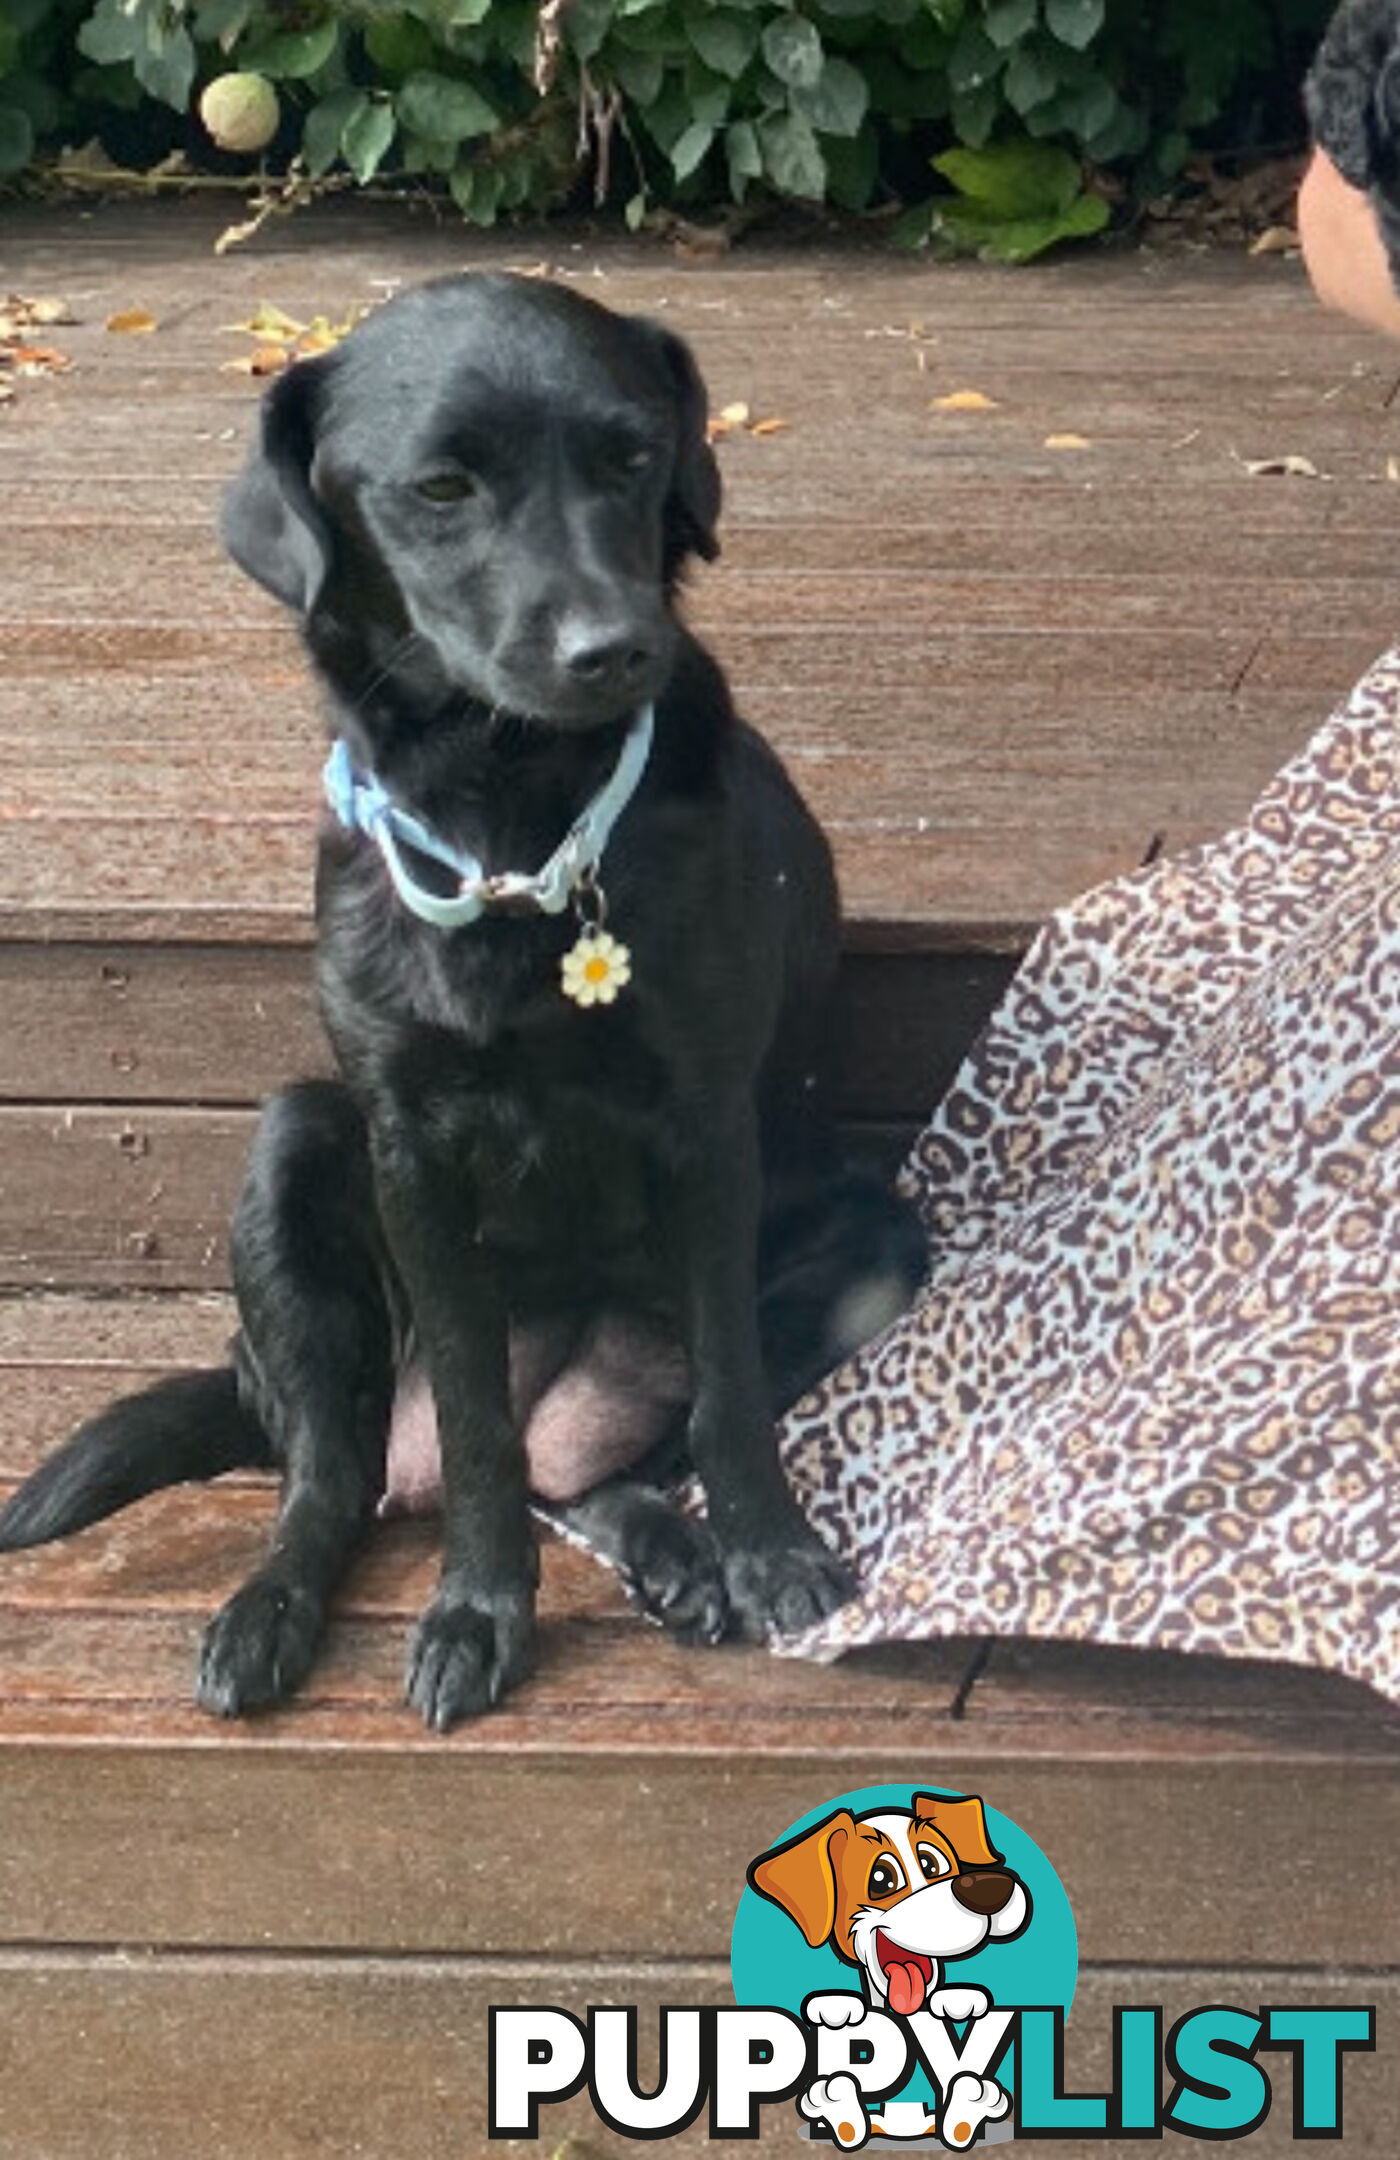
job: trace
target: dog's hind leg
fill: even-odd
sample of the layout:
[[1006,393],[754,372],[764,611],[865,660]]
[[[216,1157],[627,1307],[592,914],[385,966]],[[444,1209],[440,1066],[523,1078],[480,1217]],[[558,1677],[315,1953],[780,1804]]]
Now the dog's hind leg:
[[330,1081],[292,1086],[271,1099],[260,1121],[234,1223],[232,1259],[243,1329],[235,1349],[241,1383],[269,1435],[282,1470],[282,1490],[268,1558],[212,1621],[204,1640],[197,1682],[198,1701],[216,1714],[233,1715],[275,1704],[298,1686],[311,1667],[330,1599],[382,1494],[394,1366],[394,1332],[376,1223],[365,1125],[343,1088]]

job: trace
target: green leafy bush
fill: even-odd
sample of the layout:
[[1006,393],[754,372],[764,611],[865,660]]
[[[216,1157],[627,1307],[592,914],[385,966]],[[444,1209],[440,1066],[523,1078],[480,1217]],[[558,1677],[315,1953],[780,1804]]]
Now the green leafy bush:
[[182,148],[198,163],[219,156],[196,111],[210,81],[227,74],[259,77],[275,91],[277,127],[262,155],[274,170],[299,157],[313,178],[344,169],[360,182],[411,175],[444,183],[467,218],[488,224],[506,211],[548,209],[585,190],[638,220],[650,206],[742,201],[751,190],[859,210],[881,201],[927,202],[905,237],[940,234],[949,244],[1016,260],[1105,223],[1104,201],[1084,184],[1093,168],[1118,168],[1139,191],[1157,190],[1214,129],[1243,142],[1269,128],[1298,129],[1295,81],[1329,11],[1329,0],[1185,0],[1154,8],[1130,0],[526,0],[9,0],[0,19],[0,173],[16,173],[58,145],[97,137],[126,160]]

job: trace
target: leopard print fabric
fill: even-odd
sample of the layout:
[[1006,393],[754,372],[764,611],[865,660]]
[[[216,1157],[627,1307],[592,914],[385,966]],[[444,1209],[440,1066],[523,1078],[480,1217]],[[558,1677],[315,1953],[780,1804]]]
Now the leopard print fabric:
[[862,1579],[857,1600],[792,1646],[815,1656],[882,1639],[974,1634],[1055,1637],[1312,1662],[1400,1696],[1400,649],[1384,658],[1239,829],[1217,843],[1104,886],[1053,918],[905,1168],[935,1255],[917,1307],[795,1408],[782,1432],[785,1466],[809,1514]]

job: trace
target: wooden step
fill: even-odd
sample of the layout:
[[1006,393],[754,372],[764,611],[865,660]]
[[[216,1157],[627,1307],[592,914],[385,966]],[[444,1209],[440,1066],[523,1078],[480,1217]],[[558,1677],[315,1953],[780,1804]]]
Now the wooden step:
[[[428,2157],[483,2152],[486,2008],[505,2002],[640,2004],[646,2064],[657,2003],[726,2001],[728,1936],[747,1862],[802,1812],[846,1790],[896,1780],[978,1791],[1034,1835],[1063,1877],[1077,1918],[1083,1972],[1068,2048],[1072,2084],[1100,2089],[1113,2002],[1365,2002],[1399,2008],[1394,1901],[1376,1892],[1400,1804],[1400,1715],[1359,1686],[1288,1668],[1041,1645],[891,1645],[820,1667],[741,1647],[680,1650],[632,1613],[606,1570],[556,1543],[545,1546],[539,1670],[498,1712],[443,1739],[427,1734],[399,1699],[404,1639],[435,1575],[435,1523],[384,1524],[345,1587],[322,1661],[303,1695],[277,1714],[226,1726],[193,1709],[189,1688],[202,1623],[258,1557],[273,1500],[266,1480],[247,1476],[159,1496],[65,1545],[0,1559],[0,2039],[8,2155],[198,2160],[231,2152],[340,2154],[352,2122],[362,2150]],[[11,1414],[0,1437],[0,1495],[81,1413],[168,1366],[216,1358],[231,1316],[221,1298],[0,1300],[0,1369]],[[1347,2065],[1347,2137],[1380,2160],[1398,2097],[1392,2056]],[[547,2117],[548,2135],[616,2149],[582,2103]],[[768,2141],[792,2135],[785,2110],[772,2111]]]

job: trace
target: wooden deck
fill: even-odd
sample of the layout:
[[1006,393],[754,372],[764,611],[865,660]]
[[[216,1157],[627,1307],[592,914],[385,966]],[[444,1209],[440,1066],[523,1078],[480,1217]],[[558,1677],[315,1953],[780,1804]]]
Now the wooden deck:
[[[322,1058],[309,996],[307,907],[320,749],[317,711],[286,624],[218,555],[212,508],[252,423],[253,385],[219,366],[249,342],[223,332],[259,299],[337,317],[399,280],[484,261],[552,265],[612,304],[660,313],[694,342],[718,407],[741,399],[785,429],[724,440],[725,556],[693,584],[690,610],[835,836],[848,903],[843,1106],[889,1145],[926,1110],[1036,922],[1084,885],[1228,823],[1397,629],[1396,355],[1315,311],[1292,263],[1118,254],[1005,275],[813,245],[689,266],[651,248],[548,235],[492,239],[363,212],[307,217],[218,262],[208,206],[12,212],[0,230],[0,287],[69,299],[71,374],[21,383],[0,424],[0,1314],[0,1492],[96,1403],[155,1370],[215,1356],[226,1332],[224,1224],[258,1095]],[[72,1545],[0,1567],[0,2154],[6,2160],[448,2159],[482,2151],[488,2003],[723,2000],[728,1932],[747,1859],[834,1790],[899,1776],[982,1791],[1037,1837],[1063,1874],[1079,1921],[1083,1976],[1068,2049],[1071,2084],[1105,2072],[1111,2002],[1379,2002],[1381,2051],[1347,2066],[1347,2144],[1392,2160],[1400,2087],[1385,2017],[1400,2008],[1400,1914],[1388,1885],[1400,1787],[1400,1719],[1360,1689],[1293,1672],[1103,1653],[949,1644],[806,1668],[742,1650],[687,1655],[640,1626],[588,1562],[548,1552],[541,1672],[500,1714],[443,1742],[421,1732],[397,1701],[401,1642],[434,1568],[429,1528],[386,1529],[356,1575],[315,1686],[293,1709],[243,1728],[214,1727],[188,1705],[199,1626],[257,1552],[271,1496],[255,1479],[163,1498]],[[621,2148],[574,2102],[545,2131],[580,2131],[579,2157]],[[149,338],[108,335],[107,315],[140,304],[161,320]],[[973,387],[998,402],[976,415],[931,411],[932,398]],[[1306,457],[1318,478],[1251,476],[1249,460]],[[1250,2151],[1289,2147],[1283,2100]]]

